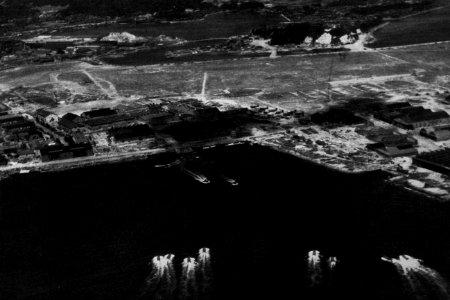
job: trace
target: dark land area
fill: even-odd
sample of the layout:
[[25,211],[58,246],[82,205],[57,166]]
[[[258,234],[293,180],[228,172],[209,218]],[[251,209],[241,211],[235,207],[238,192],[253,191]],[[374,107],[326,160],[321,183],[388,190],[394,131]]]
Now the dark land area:
[[231,36],[249,34],[253,28],[261,26],[278,24],[282,19],[276,15],[261,15],[254,12],[227,12],[210,15],[201,20],[193,20],[186,23],[167,23],[145,24],[137,24],[133,23],[125,24],[116,24],[91,28],[82,31],[72,30],[61,30],[58,34],[89,37],[102,37],[111,32],[120,31],[125,31],[140,36],[158,36],[162,35],[184,39],[191,41],[220,38],[227,38]]
[[450,12],[450,5],[441,9],[424,13],[420,15],[391,22],[386,26],[375,32],[376,41],[368,45],[373,48],[391,47],[398,46],[422,43],[429,43],[450,40],[450,20],[448,16]]

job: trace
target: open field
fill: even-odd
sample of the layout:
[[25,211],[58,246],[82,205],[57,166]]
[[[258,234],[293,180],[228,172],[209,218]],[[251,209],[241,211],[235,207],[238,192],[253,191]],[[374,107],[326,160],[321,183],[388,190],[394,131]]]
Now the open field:
[[[78,111],[85,106],[89,109],[96,106],[104,107],[124,101],[133,101],[142,97],[195,96],[200,95],[204,72],[209,73],[206,88],[207,99],[220,102],[247,106],[252,103],[260,103],[284,109],[298,109],[310,112],[320,110],[330,105],[356,98],[380,98],[386,100],[410,100],[417,104],[421,103],[432,108],[442,107],[450,109],[440,102],[450,89],[450,70],[447,66],[450,61],[449,44],[443,44],[393,48],[389,50],[350,52],[343,56],[336,53],[289,56],[277,58],[238,59],[177,64],[138,66],[134,67],[112,66],[94,66],[84,63],[64,63],[20,68],[0,73],[0,80],[4,89],[21,86],[27,86],[35,88],[51,85],[58,91],[86,98],[81,101],[76,97],[69,97],[58,107],[52,109],[56,112],[64,112],[73,107]],[[253,89],[253,93],[248,93],[248,89]]]

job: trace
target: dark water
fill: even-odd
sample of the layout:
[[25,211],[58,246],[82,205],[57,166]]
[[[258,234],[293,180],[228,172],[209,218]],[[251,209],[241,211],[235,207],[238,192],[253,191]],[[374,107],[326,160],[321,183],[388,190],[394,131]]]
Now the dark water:
[[[349,175],[327,169],[259,146],[241,145],[209,149],[199,153],[200,157],[189,163],[211,179],[211,184],[201,184],[176,168],[155,168],[153,164],[173,158],[162,158],[47,174],[30,174],[13,177],[0,183],[0,295],[5,299],[153,299],[149,296],[139,297],[150,269],[148,263],[154,255],[174,253],[178,272],[182,257],[194,256],[200,247],[211,247],[214,278],[212,299],[409,299],[393,266],[379,261],[382,255],[408,254],[423,259],[427,265],[436,269],[444,276],[450,275],[450,236],[449,205],[437,203],[395,187],[383,184],[378,174]],[[325,271],[322,285],[309,289],[305,260],[307,252],[314,249],[320,250],[325,257],[337,256],[340,261],[333,274]],[[233,187],[221,178],[220,173],[236,179],[240,184]]]
[[376,41],[368,46],[374,48],[398,46],[422,43],[426,43],[450,40],[450,20],[449,16],[450,12],[450,5],[444,8],[419,15],[414,16],[397,21],[392,21],[391,23],[377,31],[375,34]]
[[[236,59],[247,59],[264,57],[269,58],[271,53],[267,52],[249,52],[243,53],[237,52],[218,51],[206,52],[198,54],[192,54],[175,57],[166,56],[166,52],[184,49],[194,49],[197,47],[211,46],[211,47],[227,42],[223,39],[190,42],[180,45],[164,47],[160,47],[152,49],[142,50],[130,53],[123,56],[113,57],[104,57],[100,59],[108,64],[124,66],[135,66],[155,64],[168,64],[188,62],[189,63],[201,61],[227,60]],[[300,49],[296,49],[294,50],[280,51],[276,54],[281,56],[290,55],[296,55],[310,53],[329,53],[343,51],[342,49],[318,49],[311,51]]]
[[227,42],[223,39],[215,39],[211,40],[189,42],[182,45],[164,47],[160,47],[152,49],[138,51],[118,57],[105,57],[101,59],[106,63],[116,65],[136,65],[162,64],[167,63],[177,63],[197,61],[206,61],[237,58],[250,57],[269,57],[270,53],[253,53],[245,54],[224,52],[206,53],[189,55],[185,55],[178,57],[170,57],[166,56],[166,52],[187,49],[195,49],[196,47],[215,46]]
[[117,24],[74,31],[64,29],[57,34],[89,37],[101,37],[107,35],[111,32],[122,32],[126,31],[135,35],[149,37],[156,37],[160,35],[164,35],[184,39],[191,41],[218,38],[224,38],[236,35],[248,34],[254,28],[266,25],[272,25],[277,24],[283,20],[279,15],[262,15],[257,13],[247,12],[239,12],[235,13],[220,13],[207,16],[202,20],[195,20],[187,22],[156,24],[158,23],[142,24]]

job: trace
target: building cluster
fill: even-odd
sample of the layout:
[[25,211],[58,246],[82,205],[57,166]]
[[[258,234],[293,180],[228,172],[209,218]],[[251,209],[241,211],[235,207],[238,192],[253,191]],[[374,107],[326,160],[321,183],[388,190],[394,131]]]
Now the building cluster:
[[296,119],[300,119],[305,117],[305,113],[300,110],[292,110],[288,111],[274,107],[270,107],[266,105],[253,104],[250,105],[250,109],[249,113],[259,118],[277,120],[281,120],[285,119],[285,120],[293,118]]
[[407,102],[399,102],[385,105],[379,110],[374,113],[375,118],[393,125],[401,129],[410,131],[406,134],[401,134],[392,129],[375,128],[372,130],[366,130],[361,133],[375,143],[368,145],[368,148],[390,157],[405,156],[411,156],[419,154],[417,148],[418,144],[417,139],[414,138],[411,133],[419,134],[435,141],[441,141],[450,139],[450,115],[444,111],[434,111],[418,106],[413,106]]
[[440,142],[450,140],[450,115],[444,111],[433,111],[420,106],[413,106],[407,102],[400,102],[385,105],[380,109],[374,113],[374,117],[378,119],[391,124],[401,129],[407,133],[400,133],[393,128],[374,128],[360,131],[360,133],[375,143],[368,145],[368,148],[389,157],[406,156],[413,156],[413,161],[415,165],[435,171],[446,175],[450,175],[450,148],[442,148],[441,150],[422,153],[418,152],[418,140],[414,137],[419,135],[434,142]]
[[388,157],[407,156],[416,155],[418,152],[417,147],[418,143],[416,139],[412,136],[408,134],[401,134],[392,129],[375,128],[371,129],[361,133],[364,135],[370,140],[374,142],[374,143],[368,145],[367,148]]
[[[395,103],[373,105],[370,110],[356,113],[348,108],[334,107],[327,110],[307,115],[303,114],[295,115],[299,124],[304,125],[316,124],[325,132],[331,132],[335,129],[353,127],[355,132],[360,136],[364,136],[367,140],[363,142],[368,150],[374,151],[388,158],[411,156],[416,165],[449,175],[450,149],[446,148],[435,152],[419,153],[420,146],[429,138],[431,143],[438,142],[438,146],[446,146],[440,142],[450,140],[450,115],[444,111],[435,111],[419,106],[414,106],[407,102],[397,102]],[[331,141],[317,140],[315,144],[322,145],[326,150]],[[293,140],[308,144],[304,138],[294,135]],[[372,121],[372,117],[392,125],[385,124],[381,126]],[[256,106],[252,109],[261,110],[261,108]],[[289,148],[290,141],[284,142]],[[314,147],[314,143],[309,143],[309,147]],[[310,134],[311,129],[304,133]],[[419,143],[420,135],[423,140]],[[352,131],[348,131],[349,137]]]
[[300,124],[308,124],[313,123],[325,128],[331,129],[346,126],[356,126],[355,132],[365,137],[372,142],[366,146],[370,150],[375,151],[387,157],[406,156],[414,155],[418,153],[416,147],[418,143],[416,139],[410,134],[402,134],[393,128],[388,129],[374,126],[365,118],[356,114],[348,109],[338,108],[331,108],[324,112],[319,112],[309,115],[298,116],[298,120]]
[[37,150],[45,146],[47,142],[42,131],[40,131],[34,122],[24,116],[9,113],[8,109],[2,108],[0,111],[0,164],[5,165],[11,159],[17,159],[26,160],[33,156]]
[[[78,114],[69,113],[59,116],[53,113],[48,109],[40,108],[29,114],[20,115],[11,113],[8,107],[1,103],[0,122],[0,163],[5,164],[9,162],[48,161],[68,159],[87,156],[109,152],[126,152],[130,150],[149,149],[155,148],[165,143],[160,133],[164,136],[172,130],[175,137],[180,128],[199,132],[205,128],[212,132],[206,138],[218,138],[217,133],[224,132],[220,126],[232,124],[225,121],[249,115],[247,109],[234,109],[222,111],[215,106],[208,106],[195,99],[185,99],[176,101],[164,100],[159,104],[145,102],[128,104],[120,104],[112,108],[103,108],[95,109]],[[187,137],[192,137],[191,142],[202,136],[193,132]],[[237,127],[242,124],[238,122],[231,125]]]
[[388,105],[383,109],[375,114],[376,118],[404,129],[412,130],[443,125],[450,125],[450,115],[444,111],[433,111],[429,109],[426,109],[420,106],[413,106],[407,102],[401,102]]
[[65,159],[82,156],[92,155],[92,148],[87,140],[76,142],[70,139],[65,140],[66,136],[58,128],[58,116],[43,109],[38,109],[33,115],[23,114],[15,114],[8,111],[2,112],[0,116],[0,149],[1,163],[4,165],[10,161],[24,163],[39,159],[46,161],[61,159]]

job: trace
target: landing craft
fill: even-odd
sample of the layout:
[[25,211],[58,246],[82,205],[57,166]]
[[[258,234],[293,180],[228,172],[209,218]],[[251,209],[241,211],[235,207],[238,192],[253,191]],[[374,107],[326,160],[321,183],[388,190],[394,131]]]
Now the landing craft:
[[202,253],[209,253],[209,248],[204,247],[202,248],[201,248],[199,252]]
[[312,250],[308,252],[308,261],[313,264],[319,264],[321,259],[321,256],[319,251],[317,250]]
[[178,165],[181,163],[180,160],[174,160],[176,161],[166,164],[160,164],[153,166],[156,168],[169,168],[173,166]]
[[205,176],[201,174],[199,174],[187,169],[183,169],[183,170],[186,174],[190,176],[196,180],[204,184],[209,184],[210,182],[210,180]]
[[423,261],[419,259],[417,259],[408,255],[401,255],[400,254],[399,259],[395,259],[391,260],[395,263],[396,263],[400,264],[405,271],[422,268],[422,265]]
[[332,269],[335,267],[338,261],[336,257],[329,257],[327,261],[328,265],[329,268]]
[[187,258],[185,258],[185,263],[196,263],[195,258],[189,257]]
[[227,178],[226,181],[227,179],[227,183],[228,181],[231,185],[236,186],[240,184],[235,180],[231,178]]
[[173,260],[174,257],[176,257],[172,254],[168,254],[164,256],[166,257],[164,258],[167,258],[169,260]]
[[381,260],[386,262],[390,262],[391,264],[392,261],[393,260],[385,256],[384,256],[380,258],[382,259]]
[[311,263],[316,264],[320,263],[321,257],[320,252],[317,250],[312,250],[308,252],[308,261]]
[[239,145],[246,143],[243,141],[235,141],[237,142],[232,142],[228,144],[224,145],[226,146],[230,146]]
[[233,186],[236,186],[240,184],[234,179],[228,177],[224,175],[219,172],[219,175],[226,181]]

